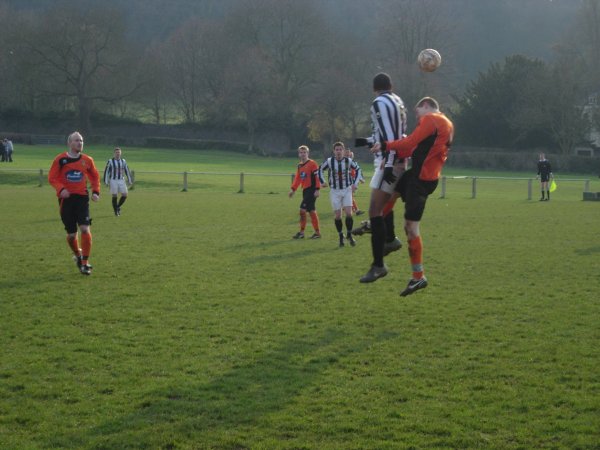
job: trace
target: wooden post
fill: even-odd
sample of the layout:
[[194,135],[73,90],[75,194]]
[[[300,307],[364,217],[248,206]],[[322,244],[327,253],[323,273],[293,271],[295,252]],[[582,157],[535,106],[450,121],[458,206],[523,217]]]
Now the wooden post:
[[584,192],[589,192],[590,190],[590,180],[585,180],[584,187]]
[[131,184],[130,189],[133,190],[135,189],[135,172],[134,170],[130,170],[131,178],[131,180],[129,180]]
[[534,180],[530,179],[528,181],[528,195],[527,199],[530,200],[532,200],[532,187],[533,181]]
[[182,192],[187,192],[188,188],[188,180],[187,178],[188,172],[183,172],[183,187]]
[[440,198],[443,199],[445,198],[446,194],[446,176],[443,176],[442,179],[441,193]]
[[477,177],[473,177],[472,180],[472,198],[475,199],[476,197],[476,183]]
[[43,173],[43,169],[39,169],[39,187],[42,187],[43,185],[43,177],[44,179]]
[[244,193],[244,174],[242,171],[240,174],[240,188],[238,192],[239,193]]

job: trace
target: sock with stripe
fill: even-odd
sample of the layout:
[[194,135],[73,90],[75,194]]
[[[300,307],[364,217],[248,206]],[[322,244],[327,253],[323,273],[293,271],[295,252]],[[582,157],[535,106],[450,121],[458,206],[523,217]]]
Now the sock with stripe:
[[423,269],[422,256],[422,241],[421,236],[418,236],[408,241],[409,247],[409,255],[411,263],[412,269],[412,279],[421,279],[424,273]]
[[90,231],[86,233],[81,233],[82,258],[82,264],[87,265],[91,251],[92,245],[92,235]]

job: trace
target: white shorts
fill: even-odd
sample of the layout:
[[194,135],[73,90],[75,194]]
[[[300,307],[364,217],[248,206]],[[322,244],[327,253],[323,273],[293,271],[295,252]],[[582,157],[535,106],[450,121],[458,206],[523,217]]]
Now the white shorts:
[[128,192],[127,186],[124,179],[117,180],[110,179],[109,184],[110,191],[112,195],[116,195],[119,193],[123,194],[127,194]]
[[391,184],[383,180],[384,171],[382,167],[376,167],[375,171],[370,183],[370,187],[373,189],[378,189],[390,194],[394,193],[395,184],[399,182],[400,177],[404,172],[406,167],[405,163],[395,163],[393,172],[396,177],[396,182]]
[[334,211],[340,210],[345,207],[352,207],[352,188],[351,186],[344,189],[330,189],[330,199],[332,207]]

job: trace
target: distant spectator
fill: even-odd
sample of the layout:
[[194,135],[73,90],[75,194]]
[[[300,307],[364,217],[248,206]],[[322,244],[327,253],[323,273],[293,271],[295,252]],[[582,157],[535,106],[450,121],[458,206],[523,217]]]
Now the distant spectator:
[[1,162],[3,162],[7,161],[7,157],[5,144],[5,140],[1,141],[0,142],[0,148],[1,158]]
[[12,156],[13,150],[13,146],[12,141],[6,138],[3,140],[3,144],[5,148],[6,158],[7,162],[13,162]]

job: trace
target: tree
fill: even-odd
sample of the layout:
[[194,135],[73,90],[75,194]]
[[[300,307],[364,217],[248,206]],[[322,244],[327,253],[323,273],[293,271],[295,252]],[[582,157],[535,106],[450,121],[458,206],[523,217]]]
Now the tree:
[[15,34],[18,51],[22,54],[27,54],[28,58],[20,62],[27,73],[34,73],[36,95],[46,97],[73,100],[75,104],[80,130],[88,134],[91,128],[90,117],[96,101],[113,102],[131,95],[139,85],[134,82],[125,82],[135,65],[135,59],[128,53],[124,36],[124,26],[121,16],[117,11],[106,8],[78,8],[75,3],[61,3],[42,15],[32,16],[20,23],[19,32]]

